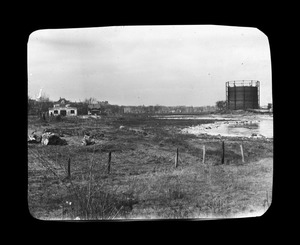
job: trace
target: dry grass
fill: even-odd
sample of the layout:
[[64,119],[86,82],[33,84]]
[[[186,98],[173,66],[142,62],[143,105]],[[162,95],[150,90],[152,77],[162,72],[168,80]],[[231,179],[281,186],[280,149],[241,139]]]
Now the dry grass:
[[[120,130],[119,126],[122,122],[127,128],[131,121],[127,118],[122,120],[77,120],[65,122],[57,122],[44,126],[33,121],[29,124],[30,130],[34,129],[38,131],[46,127],[65,132],[65,138],[69,144],[65,146],[52,146],[28,145],[28,199],[30,211],[34,217],[42,219],[73,219],[77,217],[84,219],[153,218],[194,218],[217,217],[231,217],[263,213],[271,203],[272,197],[272,143],[259,141],[251,142],[243,141],[246,163],[242,165],[239,149],[240,141],[226,140],[225,146],[226,150],[224,165],[220,165],[221,147],[221,141],[213,138],[196,138],[192,136],[177,135],[171,127],[154,127],[156,121],[152,121],[148,118],[140,122],[134,121],[131,127],[138,127],[147,133],[146,136],[134,130]],[[81,138],[81,133],[87,130],[98,140],[96,145],[82,147],[78,142]],[[111,173],[107,173],[108,151],[112,151]],[[71,179],[66,179],[67,161],[71,158]],[[174,167],[175,151],[179,148],[179,167]],[[202,147],[204,143],[206,147],[206,162],[202,165]]]

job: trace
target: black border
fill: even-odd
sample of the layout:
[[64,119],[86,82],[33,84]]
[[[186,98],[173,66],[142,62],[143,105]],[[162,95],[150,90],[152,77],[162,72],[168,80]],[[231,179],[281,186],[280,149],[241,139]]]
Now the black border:
[[[268,211],[261,217],[255,218],[249,218],[207,221],[202,222],[192,221],[169,221],[146,221],[147,225],[153,226],[162,225],[167,225],[171,227],[179,225],[190,226],[198,225],[205,226],[212,229],[216,226],[222,227],[226,225],[236,227],[245,225],[254,228],[256,237],[258,227],[271,225],[283,216],[281,212],[281,194],[278,194],[282,191],[281,182],[281,168],[279,165],[279,153],[276,152],[280,147],[278,143],[280,135],[277,125],[280,109],[277,95],[280,90],[277,74],[279,53],[278,49],[277,32],[278,25],[262,22],[257,19],[245,21],[217,21],[213,18],[209,18],[200,20],[194,16],[187,18],[178,19],[174,21],[165,17],[161,19],[155,17],[155,14],[149,18],[123,18],[111,18],[105,19],[106,15],[102,18],[81,19],[75,18],[75,21],[68,19],[68,17],[64,20],[55,20],[55,13],[52,18],[43,19],[36,20],[32,17],[30,21],[24,24],[21,31],[19,40],[22,47],[18,55],[22,60],[21,68],[22,72],[21,83],[22,87],[21,94],[19,98],[23,98],[27,100],[27,43],[29,35],[36,30],[42,29],[98,27],[105,26],[132,25],[172,25],[181,24],[185,25],[194,24],[196,25],[201,24],[226,25],[233,26],[256,27],[268,36],[271,51],[272,67],[273,100],[274,110],[274,168],[273,197],[272,204]],[[17,219],[35,225],[48,225],[61,226],[72,224],[67,222],[58,222],[40,221],[32,218],[28,212],[27,201],[27,142],[24,140],[25,149],[22,164],[22,171],[18,172],[19,177],[22,181],[21,185],[25,187],[22,191],[18,199],[21,200],[21,205],[18,205],[20,211],[17,215]],[[127,226],[129,225],[139,226],[146,223],[143,221],[134,221],[126,222],[120,222]],[[24,115],[27,121],[27,103],[22,103],[24,107]],[[27,139],[27,123],[24,128],[25,130],[24,139]],[[111,222],[115,224],[121,224],[118,222]],[[80,224],[88,224],[85,222],[81,222]],[[72,226],[76,225],[79,223],[73,223]]]

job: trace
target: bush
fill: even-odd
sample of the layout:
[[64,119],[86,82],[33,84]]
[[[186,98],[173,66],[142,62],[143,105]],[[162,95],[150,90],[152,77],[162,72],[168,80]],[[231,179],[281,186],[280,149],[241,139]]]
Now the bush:
[[55,121],[59,122],[63,120],[62,119],[61,115],[59,115],[55,117]]
[[227,106],[227,101],[217,101],[216,104],[217,109],[220,111],[226,110]]

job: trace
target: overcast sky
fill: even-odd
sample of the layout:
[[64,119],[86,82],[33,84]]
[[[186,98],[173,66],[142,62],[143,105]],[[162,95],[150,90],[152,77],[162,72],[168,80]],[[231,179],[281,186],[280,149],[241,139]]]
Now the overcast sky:
[[35,97],[41,88],[53,100],[58,100],[60,96],[72,101],[82,101],[86,98],[93,97],[100,101],[108,100],[110,104],[127,105],[181,105],[194,106],[215,105],[216,100],[226,100],[225,87],[226,81],[237,80],[259,80],[261,84],[260,104],[264,105],[272,102],[271,60],[268,39],[266,35],[256,28],[220,26],[210,25],[186,25],[182,26],[129,26],[90,28],[66,29],[47,29],[34,31],[29,37],[28,44],[28,92],[31,97]]

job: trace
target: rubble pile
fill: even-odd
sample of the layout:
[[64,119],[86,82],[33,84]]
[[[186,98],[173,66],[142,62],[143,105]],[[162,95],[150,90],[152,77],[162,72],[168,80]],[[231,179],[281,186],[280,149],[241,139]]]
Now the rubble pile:
[[50,132],[46,132],[42,134],[42,135],[41,143],[44,145],[65,145],[67,144],[66,140],[60,138],[60,136],[58,134]]
[[[54,133],[49,130],[44,130],[42,134],[37,134],[34,130],[28,137],[28,143],[32,144],[35,143],[40,143],[43,145],[67,145],[67,140],[60,138],[64,136],[62,134]],[[81,142],[82,145],[84,146],[96,144],[92,136],[87,132],[86,132]],[[103,132],[99,137],[104,137],[104,136]]]
[[36,134],[36,133],[34,130],[31,135],[28,136],[28,143],[40,143],[41,141],[41,136]]
[[48,131],[44,131],[44,133],[40,135],[39,136],[36,132],[32,132],[32,134],[28,136],[28,143],[40,143],[44,145],[67,145],[67,141],[63,139],[61,139],[59,134],[50,132]]
[[89,134],[87,134],[89,133],[85,134],[82,140],[82,145],[86,146],[87,145],[92,145],[96,143],[94,141]]

